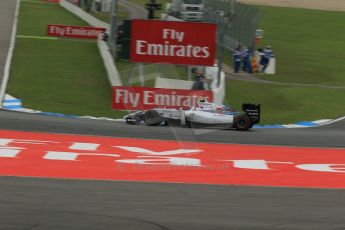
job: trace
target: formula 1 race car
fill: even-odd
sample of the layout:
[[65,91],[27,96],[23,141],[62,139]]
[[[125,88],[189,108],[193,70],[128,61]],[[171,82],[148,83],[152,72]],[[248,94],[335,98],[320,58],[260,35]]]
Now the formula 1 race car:
[[153,126],[162,124],[169,125],[186,125],[191,128],[204,127],[218,127],[223,129],[234,128],[241,131],[245,131],[253,127],[253,125],[259,123],[260,119],[260,104],[246,103],[242,104],[242,112],[233,111],[230,107],[222,105],[222,106],[207,102],[199,102],[197,107],[193,107],[188,110],[167,109],[157,108],[144,111],[140,111],[124,116],[124,118],[127,124],[139,124],[143,122],[149,126]]

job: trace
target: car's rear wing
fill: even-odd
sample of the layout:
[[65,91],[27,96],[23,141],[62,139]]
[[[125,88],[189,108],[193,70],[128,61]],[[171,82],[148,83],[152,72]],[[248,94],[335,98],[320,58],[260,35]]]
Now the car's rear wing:
[[242,110],[249,116],[252,121],[253,124],[256,124],[260,122],[260,104],[249,103],[246,103],[242,104]]

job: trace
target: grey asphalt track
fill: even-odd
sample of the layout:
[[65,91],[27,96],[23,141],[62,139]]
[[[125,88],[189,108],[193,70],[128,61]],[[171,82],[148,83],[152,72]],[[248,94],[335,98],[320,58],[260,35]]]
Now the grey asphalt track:
[[6,60],[10,43],[10,39],[12,31],[12,27],[14,16],[15,9],[16,5],[16,0],[0,0],[0,82],[2,82],[3,75],[4,71],[4,67]]
[[272,145],[293,146],[316,147],[345,148],[345,118],[335,124],[320,127],[291,129],[256,129],[246,132],[239,132],[235,130],[196,129],[177,127],[152,127],[141,125],[127,125],[123,122],[118,122],[98,120],[67,118],[40,115],[38,114],[29,114],[14,112],[0,111],[0,128],[2,129],[35,131],[64,133],[93,135],[123,137],[131,137],[149,139],[159,139],[201,142],[231,143],[259,145]]
[[[227,230],[231,229],[242,230],[260,229],[265,230],[285,229],[290,230],[345,230],[345,190],[278,188],[173,184],[123,182],[44,179],[32,178],[0,177],[0,230],[153,230],[157,229],[170,230]],[[186,141],[255,144],[340,148],[345,148],[345,120],[325,127],[302,129],[258,129],[248,132],[240,132],[229,130],[192,130],[185,128],[130,126],[120,122],[100,121],[85,119],[59,118],[34,114],[27,114],[0,110],[0,129],[20,130],[120,137],[136,137],[150,139],[172,139]],[[11,12],[1,11],[15,0],[0,0],[0,17],[4,16],[4,12],[9,16]],[[10,16],[7,24],[0,21],[2,31],[10,31],[11,22]],[[7,49],[1,45],[0,52]],[[14,7],[5,9],[14,12]]]
[[288,188],[273,188],[222,186],[167,184],[66,180],[19,178],[1,177],[0,182],[1,187],[0,196],[0,230],[129,230],[243,230],[291,230],[295,229],[308,230],[345,230],[345,190],[292,189]]
[[[129,19],[143,19],[147,18],[148,13],[146,9],[133,3],[126,0],[118,0],[118,3],[127,10],[129,15],[128,16]],[[149,2],[148,0],[147,2]]]
[[[109,229],[130,230],[134,229],[153,230],[157,229],[186,230],[195,229],[204,230],[212,229],[217,230],[227,229],[250,230],[254,229],[273,230],[278,229],[295,230],[340,230],[345,229],[345,191],[334,189],[310,189],[199,185],[150,183],[69,180],[5,177],[0,177],[0,229],[18,230],[23,229],[63,229],[78,230]],[[185,128],[133,126],[117,122],[70,118],[59,118],[34,114],[25,114],[14,112],[0,111],[0,129],[8,129],[95,135],[119,137],[135,137],[159,139],[189,139],[193,141],[222,142],[253,144],[270,144],[345,148],[345,119],[335,124],[316,128],[294,129],[256,129],[246,132],[226,130],[203,130],[196,136],[191,129]]]

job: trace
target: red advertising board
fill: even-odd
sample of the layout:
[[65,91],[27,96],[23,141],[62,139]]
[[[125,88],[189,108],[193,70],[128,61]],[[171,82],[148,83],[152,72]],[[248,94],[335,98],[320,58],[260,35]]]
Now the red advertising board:
[[62,37],[76,38],[97,39],[98,35],[102,33],[106,30],[105,28],[89,27],[74,26],[58,25],[52,24],[47,26],[47,35],[49,36]]
[[168,63],[177,64],[212,66],[213,66],[215,58],[216,44],[216,25],[208,23],[184,22],[149,20],[132,20],[131,33],[131,47],[130,60],[134,62]]
[[183,108],[187,109],[191,107],[196,105],[200,98],[204,98],[208,101],[213,102],[213,91],[195,90],[167,89],[159,88],[142,87],[138,87],[114,86],[113,91],[112,108],[119,110],[143,110],[155,108]]

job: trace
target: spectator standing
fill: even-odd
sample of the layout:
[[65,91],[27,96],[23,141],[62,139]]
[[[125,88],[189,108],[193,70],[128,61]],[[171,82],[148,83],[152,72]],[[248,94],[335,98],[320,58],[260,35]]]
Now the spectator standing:
[[274,57],[273,51],[270,46],[266,46],[266,47],[263,51],[263,60],[264,60],[262,65],[262,69],[261,72],[265,72],[266,69],[269,64],[271,58]]
[[266,61],[264,57],[264,52],[262,48],[260,48],[258,49],[259,59],[259,65],[260,63],[259,69],[259,71],[260,73]]
[[247,49],[246,47],[246,49],[242,51],[242,70],[245,72],[252,73],[252,67],[251,63],[252,59],[253,51],[251,48]]
[[237,73],[239,72],[241,64],[242,58],[241,46],[239,46],[234,50],[233,51],[233,56],[234,68],[234,72]]
[[241,51],[242,65],[242,70],[245,72],[247,72],[247,66],[249,59],[248,51],[249,50],[245,49]]
[[101,12],[101,0],[95,0],[95,11],[97,12]]
[[206,77],[205,79],[204,72],[201,70],[195,70],[196,75],[192,88],[192,90],[205,90],[204,82],[205,83],[206,81]]

